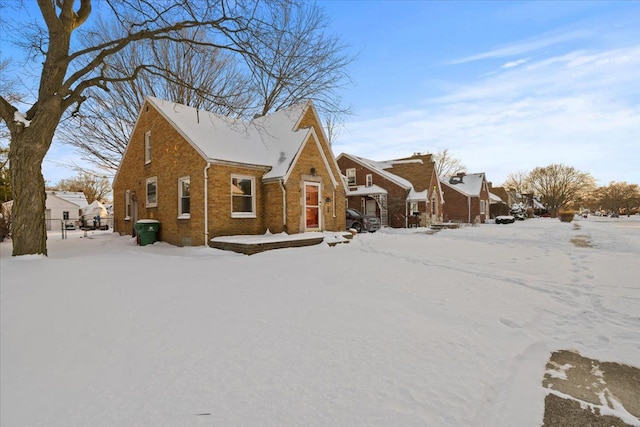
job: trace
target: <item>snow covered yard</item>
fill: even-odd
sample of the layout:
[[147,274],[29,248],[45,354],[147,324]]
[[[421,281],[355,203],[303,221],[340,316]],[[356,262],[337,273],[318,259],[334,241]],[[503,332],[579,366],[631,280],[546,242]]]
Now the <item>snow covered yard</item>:
[[[574,350],[586,357],[640,367],[640,217],[626,218],[588,218],[568,224],[554,219],[535,219],[504,225],[489,224],[429,234],[424,229],[390,230],[358,235],[351,243],[330,247],[326,245],[272,251],[250,256],[206,248],[178,248],[162,243],[139,248],[132,239],[108,232],[70,233],[66,240],[50,235],[48,257],[11,257],[11,242],[0,243],[1,324],[1,426],[99,426],[294,425],[317,426],[538,426],[542,423],[545,393],[542,381],[551,351]],[[577,237],[593,247],[572,244]]]

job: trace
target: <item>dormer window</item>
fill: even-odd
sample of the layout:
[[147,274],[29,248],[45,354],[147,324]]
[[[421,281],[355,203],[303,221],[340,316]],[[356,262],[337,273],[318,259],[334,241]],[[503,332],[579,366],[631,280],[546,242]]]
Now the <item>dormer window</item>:
[[346,170],[347,182],[348,186],[356,186],[356,169],[354,168],[350,168]]

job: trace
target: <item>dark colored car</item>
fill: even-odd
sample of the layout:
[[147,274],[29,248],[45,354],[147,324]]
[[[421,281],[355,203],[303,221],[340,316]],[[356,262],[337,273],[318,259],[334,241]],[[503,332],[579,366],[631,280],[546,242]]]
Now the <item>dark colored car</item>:
[[380,219],[373,215],[365,215],[361,214],[358,210],[351,208],[346,208],[346,223],[347,229],[355,229],[358,233],[364,231],[370,232],[374,232],[380,229],[381,225]]
[[514,223],[515,221],[515,217],[511,215],[500,215],[502,216],[497,216],[495,219],[495,223],[498,224],[505,224]]

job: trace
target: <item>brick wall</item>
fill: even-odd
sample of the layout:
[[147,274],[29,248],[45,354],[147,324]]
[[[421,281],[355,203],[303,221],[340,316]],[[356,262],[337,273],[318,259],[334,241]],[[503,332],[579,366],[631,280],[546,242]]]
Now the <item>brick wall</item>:
[[422,162],[400,163],[395,163],[388,171],[410,181],[416,191],[423,191],[431,188],[432,176],[434,168],[432,159],[430,154],[425,155],[416,155],[406,158],[397,160],[419,160]]
[[[421,225],[426,225],[435,221],[442,221],[443,217],[443,201],[442,196],[438,188],[438,178],[435,169],[435,165],[431,154],[415,154],[413,156],[396,160],[421,160],[421,162],[400,163],[396,163],[387,171],[403,178],[411,182],[416,191],[428,190],[429,202],[425,205],[425,209],[420,209],[420,213],[424,213]],[[435,212],[432,208],[431,201],[434,196],[436,201]]]
[[[387,190],[387,199],[388,219],[390,227],[398,228],[405,227],[406,200],[408,195],[408,190],[400,186],[374,171],[367,168],[345,156],[337,160],[342,174],[346,175],[346,170],[352,168],[356,168],[356,185],[366,185],[366,174],[372,174],[373,184],[381,187]],[[356,209],[361,210],[361,202],[362,196],[351,196],[349,199],[349,206]],[[378,215],[380,214],[378,209]]]
[[[151,106],[145,105],[141,113],[120,166],[114,185],[114,230],[123,234],[132,234],[135,218],[125,219],[125,191],[130,190],[132,194],[132,212],[137,203],[137,219],[149,218],[159,220],[161,224],[158,239],[177,245],[190,244],[199,245],[204,244],[203,203],[196,202],[203,199],[204,187],[203,171],[206,163],[202,158],[162,116]],[[190,176],[191,212],[191,219],[178,221],[178,178]],[[146,207],[146,178],[157,177],[157,207]],[[145,133],[151,130],[151,162],[145,165]]]
[[[293,168],[285,185],[287,196],[287,227],[290,233],[305,231],[304,212],[304,182],[315,182],[321,184],[321,222],[323,230],[332,231],[342,231],[346,229],[345,205],[346,193],[330,149],[320,142],[320,148],[311,134]],[[329,164],[329,169],[326,168],[321,152],[323,152]],[[331,173],[338,184],[335,188],[331,178]],[[315,169],[315,174],[311,172]]]
[[[444,184],[442,187],[444,194],[444,221],[461,222],[468,223],[470,218],[471,223],[479,222],[484,223],[488,217],[489,213],[489,195],[487,190],[483,188],[480,193],[480,197],[471,197],[469,202],[469,198],[465,195]],[[485,201],[485,212],[481,215],[480,204],[481,199]]]

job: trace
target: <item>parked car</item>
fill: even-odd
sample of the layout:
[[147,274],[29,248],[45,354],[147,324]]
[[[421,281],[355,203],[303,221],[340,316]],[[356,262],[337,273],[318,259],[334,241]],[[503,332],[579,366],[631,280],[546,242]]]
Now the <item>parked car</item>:
[[358,233],[363,231],[372,232],[379,230],[381,226],[381,222],[379,218],[373,215],[364,215],[357,210],[352,208],[346,208],[346,223],[347,229],[355,229]]
[[495,223],[498,224],[505,224],[514,223],[515,221],[515,217],[511,215],[500,215],[495,218]]

